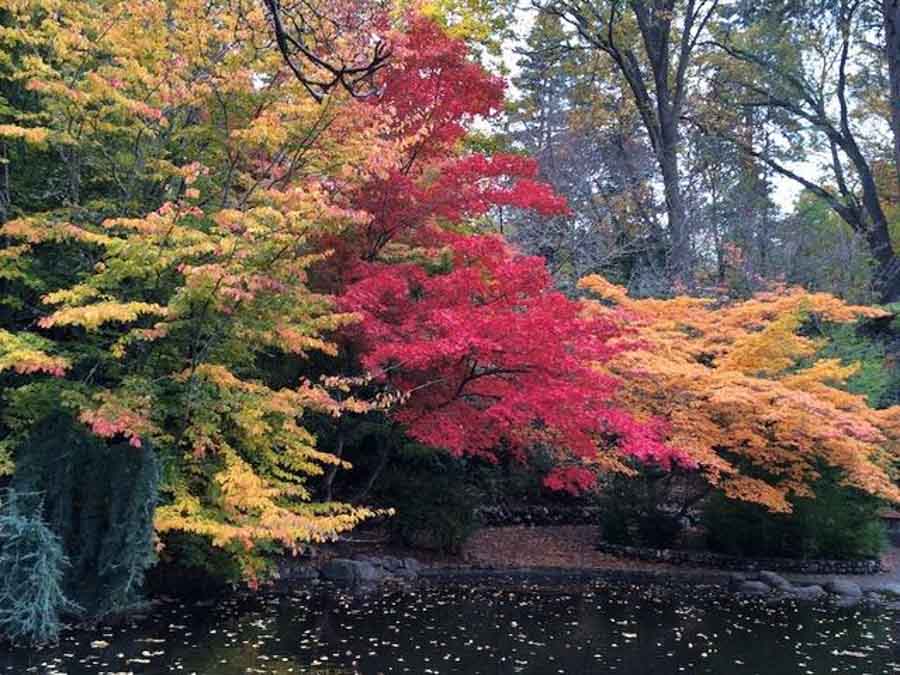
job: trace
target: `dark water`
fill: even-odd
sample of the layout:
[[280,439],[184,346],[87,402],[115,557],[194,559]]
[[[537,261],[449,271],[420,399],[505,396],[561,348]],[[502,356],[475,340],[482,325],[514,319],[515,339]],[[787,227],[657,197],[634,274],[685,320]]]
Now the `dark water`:
[[245,675],[249,673],[335,675],[397,673],[527,674],[531,675],[620,673],[629,675],[710,674],[721,675],[872,674],[900,673],[900,613],[869,609],[851,609],[736,599],[716,590],[702,587],[678,591],[597,584],[579,587],[491,583],[434,584],[361,595],[324,587],[279,596],[262,594],[229,599],[210,605],[166,604],[150,619],[119,627],[65,634],[59,645],[43,650],[0,651],[0,673],[63,673],[73,675],[177,673],[203,675]]

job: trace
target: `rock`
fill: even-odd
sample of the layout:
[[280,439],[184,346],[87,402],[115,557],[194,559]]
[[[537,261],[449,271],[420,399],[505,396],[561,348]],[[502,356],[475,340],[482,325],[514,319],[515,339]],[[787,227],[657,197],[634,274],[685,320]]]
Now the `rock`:
[[771,571],[761,571],[758,576],[760,581],[775,589],[782,591],[787,591],[791,589],[791,584],[783,577]]
[[356,584],[369,584],[381,581],[384,577],[384,571],[366,560],[334,559],[326,563],[321,570],[322,576],[329,580],[341,583]]
[[303,581],[308,581],[316,579],[319,577],[319,571],[315,568],[309,565],[305,565],[299,566],[290,570],[290,577],[292,580]]
[[794,587],[789,590],[789,596],[804,601],[815,601],[823,598],[828,593],[819,585],[808,585],[810,586]]
[[363,583],[374,583],[380,581],[384,578],[385,574],[383,570],[377,567],[370,562],[360,561],[353,561],[357,563],[356,568],[356,581]]
[[395,573],[403,569],[403,561],[395,557],[389,556],[385,556],[380,562],[381,566],[390,573]]
[[862,589],[857,583],[842,579],[832,579],[825,584],[825,588],[828,592],[842,596],[858,598],[862,596]]
[[728,585],[731,590],[737,590],[743,582],[744,583],[748,579],[746,574],[736,572],[729,574],[728,579]]
[[835,601],[835,606],[843,608],[853,607],[860,603],[862,596],[844,595],[840,595]]
[[417,559],[407,557],[402,560],[402,566],[404,570],[415,575],[419,573],[421,569],[421,565]]
[[740,583],[737,587],[737,592],[750,595],[764,595],[769,593],[771,589],[765,582],[748,580]]
[[874,591],[892,596],[896,596],[900,597],[900,582],[882,582],[873,587]]
[[321,575],[326,579],[333,581],[348,583],[354,583],[356,576],[356,569],[357,561],[345,559],[334,559],[327,562],[320,570]]

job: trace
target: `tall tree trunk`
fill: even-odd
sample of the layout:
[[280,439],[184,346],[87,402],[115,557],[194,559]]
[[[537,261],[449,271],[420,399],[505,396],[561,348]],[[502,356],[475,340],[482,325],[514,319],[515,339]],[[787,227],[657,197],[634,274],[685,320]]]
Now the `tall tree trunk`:
[[875,287],[882,303],[891,303],[900,301],[900,260],[893,248],[886,222],[877,225],[870,224],[865,231],[865,236],[871,253],[876,263],[875,278]]
[[669,268],[673,279],[680,282],[686,282],[690,276],[691,266],[690,261],[691,255],[687,221],[680,179],[677,151],[677,143],[672,143],[661,149],[659,160],[663,181],[670,239],[670,247]]
[[891,123],[893,137],[895,169],[900,184],[900,0],[882,0],[882,7],[885,35],[885,54],[888,66],[890,86]]

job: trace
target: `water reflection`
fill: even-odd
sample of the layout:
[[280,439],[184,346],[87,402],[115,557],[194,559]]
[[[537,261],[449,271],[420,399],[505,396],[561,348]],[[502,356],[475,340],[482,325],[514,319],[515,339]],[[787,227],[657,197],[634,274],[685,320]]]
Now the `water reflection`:
[[835,673],[900,674],[900,615],[894,612],[736,599],[709,587],[683,590],[596,585],[578,587],[492,583],[432,584],[361,595],[323,585],[283,595],[260,594],[198,605],[170,603],[152,618],[129,626],[68,633],[58,646],[45,650],[0,652],[0,672],[66,673],[70,675],[192,673],[199,675],[244,675],[248,673],[337,675],[395,673],[527,674],[532,675],[622,673],[628,675],[668,675],[680,673],[793,675]]

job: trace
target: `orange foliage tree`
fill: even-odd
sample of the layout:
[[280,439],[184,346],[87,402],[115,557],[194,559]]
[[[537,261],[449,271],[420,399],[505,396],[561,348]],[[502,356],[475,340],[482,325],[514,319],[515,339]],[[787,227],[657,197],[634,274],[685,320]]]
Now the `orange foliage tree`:
[[[668,420],[668,441],[688,454],[706,478],[731,498],[757,503],[777,512],[791,511],[790,496],[812,496],[811,486],[823,465],[839,469],[845,484],[892,501],[900,500],[896,477],[900,431],[900,405],[879,411],[870,407],[864,396],[849,393],[840,387],[858,368],[833,359],[810,360],[820,348],[820,341],[804,335],[802,329],[809,318],[838,323],[885,315],[880,309],[847,305],[833,296],[782,287],[733,304],[700,298],[635,299],[600,276],[588,276],[579,284],[596,297],[585,301],[585,313],[615,320],[630,333],[625,338],[636,345],[602,366],[623,381],[618,394],[625,406],[639,415]],[[617,469],[631,471],[623,462]]]

